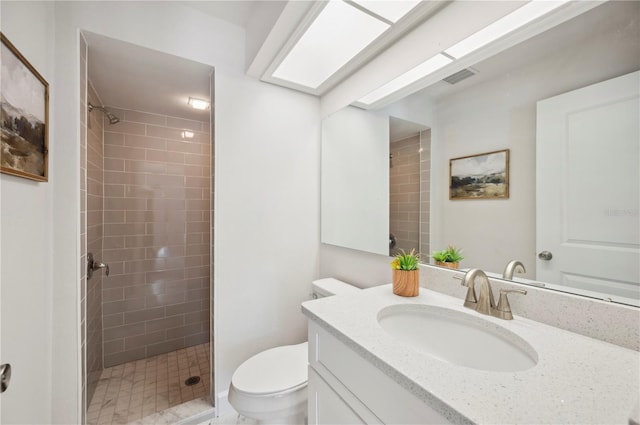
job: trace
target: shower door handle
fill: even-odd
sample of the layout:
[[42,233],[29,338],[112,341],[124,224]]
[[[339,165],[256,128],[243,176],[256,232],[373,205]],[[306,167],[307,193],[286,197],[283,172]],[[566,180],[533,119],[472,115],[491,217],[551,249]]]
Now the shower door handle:
[[87,280],[91,278],[95,270],[103,269],[104,267],[106,276],[109,276],[109,268],[108,264],[102,263],[94,260],[93,254],[88,252],[87,257]]

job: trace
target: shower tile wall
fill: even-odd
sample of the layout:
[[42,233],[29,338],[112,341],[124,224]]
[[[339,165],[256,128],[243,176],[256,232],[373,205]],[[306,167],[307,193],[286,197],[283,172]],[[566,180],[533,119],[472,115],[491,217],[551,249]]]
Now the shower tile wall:
[[420,221],[420,134],[390,143],[391,160],[390,177],[390,232],[396,236],[396,245],[390,254],[394,254],[400,250],[410,251],[412,249],[419,251]]
[[[89,124],[87,131],[86,167],[87,201],[87,251],[93,253],[95,261],[103,261],[103,120],[103,114],[99,111],[95,110],[86,116]],[[104,272],[96,271],[86,282],[86,330],[87,398],[90,402],[103,368],[102,339],[102,287],[104,280]],[[87,89],[88,101],[94,105],[100,105],[101,101],[89,81]]]
[[431,173],[431,129],[420,132],[420,145],[421,149],[420,156],[420,251],[423,255],[423,262],[428,262],[427,255],[431,252],[430,247],[430,195]]
[[[104,141],[104,260],[111,266],[111,275],[104,280],[103,303],[104,368],[209,341],[210,187],[210,152],[209,123],[140,112],[110,108],[122,121],[116,125],[105,124]],[[193,139],[182,139],[183,130],[194,132]]]

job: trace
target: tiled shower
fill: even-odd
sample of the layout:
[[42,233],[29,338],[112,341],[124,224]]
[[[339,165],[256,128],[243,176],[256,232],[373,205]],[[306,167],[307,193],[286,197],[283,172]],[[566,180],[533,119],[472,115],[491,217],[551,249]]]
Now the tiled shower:
[[[209,228],[210,179],[208,123],[127,110],[109,108],[122,119],[119,124],[105,126],[104,131],[104,221],[103,261],[110,265],[111,275],[103,281],[102,302],[104,350],[104,366],[107,367],[160,354],[209,341]],[[181,138],[187,130],[194,135],[190,140]]]
[[[84,404],[87,412],[83,420],[89,423],[121,423],[182,402],[187,397],[201,397],[210,392],[208,363],[210,326],[211,198],[211,154],[210,123],[145,112],[106,106],[121,121],[112,125],[99,110],[87,111],[87,102],[102,107],[102,100],[91,84],[91,70],[87,68],[87,47],[81,39],[81,75],[86,75],[81,88],[81,172],[82,264],[86,264],[86,254],[91,251],[96,259],[109,265],[109,277],[101,270],[86,280],[86,270],[81,270],[83,345]],[[194,347],[202,355],[194,369],[207,375],[199,386],[185,392],[183,375],[188,373],[191,362],[175,376],[176,382],[165,382],[167,374],[149,377],[149,371],[175,357],[188,359],[187,347]],[[128,377],[123,371],[146,369],[148,374]],[[116,411],[116,400],[127,400],[127,405]],[[110,380],[117,376],[118,392]],[[142,384],[133,381],[143,375]]]
[[389,171],[390,189],[390,233],[396,237],[396,244],[389,254],[394,255],[401,250],[410,251],[414,249],[425,257],[429,252],[430,151],[430,130],[425,130],[411,136],[398,140],[392,141],[390,145],[390,167]]

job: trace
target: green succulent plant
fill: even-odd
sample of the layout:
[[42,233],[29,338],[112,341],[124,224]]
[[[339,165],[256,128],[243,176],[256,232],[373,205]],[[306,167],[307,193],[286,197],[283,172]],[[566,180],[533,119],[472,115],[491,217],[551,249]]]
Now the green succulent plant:
[[449,245],[447,249],[442,250],[438,251],[434,251],[431,256],[435,261],[453,263],[459,262],[465,258],[461,254],[461,250],[451,245]]
[[396,254],[395,259],[391,263],[392,269],[409,271],[418,269],[420,256],[419,253],[415,253],[413,248],[410,253],[406,253],[404,250],[400,250],[400,253]]

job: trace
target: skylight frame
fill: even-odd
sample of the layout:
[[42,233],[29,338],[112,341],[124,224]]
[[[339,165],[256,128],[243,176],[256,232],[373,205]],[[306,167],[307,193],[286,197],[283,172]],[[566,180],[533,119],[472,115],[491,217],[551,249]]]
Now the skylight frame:
[[508,35],[569,2],[569,0],[531,0],[531,1],[483,28],[443,51],[454,58],[459,59],[492,43]]
[[[317,89],[360,53],[370,45],[390,28],[389,24],[370,15],[344,1],[330,1],[322,8],[271,74],[273,78],[311,89]],[[345,49],[341,52],[335,52],[335,46],[341,46]],[[336,43],[326,42],[327,33]],[[340,33],[334,32],[336,25],[340,29]],[[314,70],[312,64],[322,64]]]
[[[389,0],[384,1],[376,0],[349,0],[350,2],[355,4],[359,7],[367,10],[376,15],[386,20],[392,24],[395,24],[420,4],[420,0],[397,0],[393,1]],[[393,11],[389,6],[394,7]]]
[[379,101],[413,84],[447,66],[454,62],[453,59],[441,53],[438,53],[415,67],[397,77],[380,87],[370,92],[366,95],[358,99],[357,103],[370,107]]

